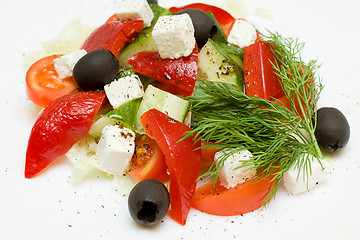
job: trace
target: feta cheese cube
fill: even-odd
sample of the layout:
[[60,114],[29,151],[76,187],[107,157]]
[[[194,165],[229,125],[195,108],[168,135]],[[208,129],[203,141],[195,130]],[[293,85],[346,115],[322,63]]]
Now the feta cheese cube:
[[227,41],[232,44],[236,45],[242,48],[250,45],[254,43],[257,38],[257,32],[254,26],[247,21],[242,19],[237,19],[233,25],[233,26],[229,34]]
[[120,10],[116,13],[118,18],[121,20],[129,20],[142,19],[144,22],[144,27],[146,27],[150,26],[152,21],[154,17],[154,14],[147,1],[148,0],[126,0],[128,1],[124,1],[122,6]]
[[189,56],[192,52],[195,46],[194,27],[191,19],[189,15],[185,13],[185,14],[176,15],[168,16],[161,16],[156,23],[152,32],[152,36],[160,54],[161,58],[165,58],[176,59],[185,56]]
[[[256,175],[256,170],[252,168],[254,165],[245,166],[243,161],[251,159],[252,155],[249,150],[234,151],[237,149],[223,149],[225,150],[218,151],[215,155],[215,160],[218,164],[220,160],[226,157],[222,168],[219,175],[220,184],[226,188],[230,188],[236,186],[236,185],[244,182],[252,177]],[[239,166],[243,166],[239,168]]]
[[120,175],[125,173],[127,169],[129,162],[134,154],[135,146],[135,134],[132,130],[116,125],[109,125],[104,127],[101,137],[99,141],[97,150],[97,154],[99,161],[99,169],[107,173],[114,175]]
[[78,60],[84,56],[87,52],[83,49],[67,54],[53,60],[56,72],[57,72],[59,77],[62,79],[73,76],[73,69]]
[[299,194],[310,190],[320,183],[320,182],[324,180],[326,174],[329,172],[331,165],[327,160],[322,159],[320,160],[311,155],[307,154],[302,156],[302,158],[309,157],[312,159],[311,164],[311,174],[309,173],[307,178],[307,173],[304,173],[303,168],[298,169],[294,163],[288,171],[284,173],[283,178],[283,182],[285,190],[292,194]]
[[120,78],[104,86],[104,89],[107,97],[110,103],[113,107],[115,109],[127,102],[133,99],[143,97],[144,93],[143,86],[138,76],[134,74],[133,75]]

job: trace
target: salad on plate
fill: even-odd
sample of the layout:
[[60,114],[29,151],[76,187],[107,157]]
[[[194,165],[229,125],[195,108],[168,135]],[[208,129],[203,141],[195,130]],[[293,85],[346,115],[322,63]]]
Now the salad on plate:
[[58,158],[65,155],[74,165],[72,181],[80,181],[94,168],[101,170],[117,181],[122,181],[124,176],[137,181],[128,196],[129,213],[137,223],[147,226],[157,225],[167,215],[180,224],[185,225],[191,207],[209,214],[225,216],[241,215],[268,206],[275,195],[281,180],[289,193],[298,194],[311,190],[323,180],[331,165],[330,159],[324,159],[323,152],[337,152],[347,145],[350,134],[349,125],[345,117],[338,109],[330,107],[317,108],[317,102],[324,86],[316,74],[318,66],[315,60],[304,62],[300,54],[304,44],[295,39],[285,38],[275,32],[259,32],[255,26],[245,19],[237,19],[221,8],[206,4],[198,3],[166,9],[158,5],[157,1],[133,0],[124,2],[122,8],[89,35],[79,50],[66,54],[56,53],[40,59],[31,65],[26,74],[26,90],[28,98],[35,104],[43,108],[32,128],[27,147],[25,169],[25,178],[36,177]]

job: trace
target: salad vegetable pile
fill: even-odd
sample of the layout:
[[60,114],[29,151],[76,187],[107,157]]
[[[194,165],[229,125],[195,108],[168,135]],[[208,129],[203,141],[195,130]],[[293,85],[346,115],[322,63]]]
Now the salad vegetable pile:
[[324,86],[316,77],[317,61],[305,63],[301,57],[301,51],[304,45],[295,39],[284,38],[278,33],[261,33],[246,19],[236,19],[224,10],[214,6],[200,3],[166,9],[157,5],[157,1],[133,0],[125,1],[121,9],[91,33],[78,51],[63,55],[58,53],[41,59],[31,65],[26,75],[26,89],[28,98],[35,104],[43,108],[31,131],[26,154],[25,177],[32,178],[46,169],[51,162],[64,155],[73,162],[79,179],[85,176],[90,168],[96,168],[112,176],[129,175],[138,181],[128,196],[129,212],[135,221],[146,226],[159,224],[167,214],[181,225],[185,225],[190,209],[194,208],[206,213],[227,216],[243,214],[263,207],[274,197],[282,178],[286,190],[293,194],[308,191],[322,181],[331,163],[323,157],[323,152],[335,152],[345,147],[349,139],[350,129],[346,117],[338,110],[332,107],[317,109],[317,101]]

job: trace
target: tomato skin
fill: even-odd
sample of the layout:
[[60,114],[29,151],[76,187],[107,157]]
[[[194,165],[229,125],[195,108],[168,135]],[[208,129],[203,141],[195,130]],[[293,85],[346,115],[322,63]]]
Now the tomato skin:
[[42,111],[35,123],[31,131],[27,147],[25,169],[25,177],[29,179],[33,177],[46,167],[53,161],[67,152],[76,142],[85,137],[88,132],[96,114],[104,102],[106,95],[102,92],[76,92],[61,97],[52,102],[49,106]]
[[258,41],[251,45],[244,48],[244,69],[245,91],[248,96],[254,96],[266,99],[276,98],[280,97],[284,95],[279,79],[275,72],[272,63],[275,63],[274,55],[270,47],[267,43],[262,41]]
[[70,77],[63,79],[60,78],[57,73],[54,65],[53,60],[63,55],[57,55],[51,55],[40,59],[31,65],[26,74],[26,93],[29,99],[35,104],[41,107],[45,108],[53,101],[57,98],[77,90],[78,86],[74,78]]
[[93,31],[83,44],[82,48],[89,52],[100,49],[108,49],[113,53],[115,57],[118,57],[120,53],[123,48],[127,43],[132,41],[135,36],[142,31],[144,25],[142,20],[131,20],[129,21],[108,21]]
[[197,66],[198,54],[198,50],[197,45],[193,51],[190,55],[186,57],[182,57],[178,59],[162,59],[157,51],[147,51],[139,52],[129,58],[128,63],[133,66],[133,70],[143,75],[147,76],[160,82],[166,85],[171,88],[173,92],[185,97],[192,95],[195,85],[197,74],[198,64]]
[[215,6],[210,5],[201,3],[194,3],[181,7],[171,7],[169,10],[175,13],[185,9],[198,9],[203,11],[208,12],[210,11],[214,16],[220,25],[225,35],[228,36],[234,23],[236,20],[233,16],[226,11],[222,9]]
[[228,189],[220,185],[219,179],[214,186],[212,181],[196,189],[191,204],[191,206],[200,211],[203,212],[214,215],[226,216],[241,215],[255,210],[261,207],[275,182],[271,176],[267,176],[251,183],[252,179]]
[[142,135],[137,137],[135,141],[136,145],[135,149],[135,153],[132,159],[131,159],[127,173],[134,177],[137,181],[141,181],[147,179],[155,179],[160,181],[164,183],[169,179],[169,175],[167,173],[167,166],[165,161],[165,157],[157,143],[146,135]]
[[194,150],[201,145],[200,141],[194,142],[194,138],[191,137],[179,142],[183,134],[191,130],[188,126],[169,117],[165,114],[155,109],[151,109],[143,114],[141,117],[141,122],[150,138],[153,138],[159,145],[165,156],[165,160],[170,174],[170,190],[171,208],[169,212],[170,217],[182,225],[185,225],[188,214],[190,210],[190,203],[194,193],[199,172],[201,160],[201,150]]

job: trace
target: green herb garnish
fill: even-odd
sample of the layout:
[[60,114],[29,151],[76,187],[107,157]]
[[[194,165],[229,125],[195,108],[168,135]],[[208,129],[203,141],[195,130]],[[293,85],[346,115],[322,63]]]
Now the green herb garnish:
[[[197,119],[193,131],[189,132],[185,137],[195,134],[206,141],[216,142],[219,148],[231,148],[248,149],[253,155],[252,159],[244,161],[242,166],[254,166],[258,174],[255,180],[271,173],[275,175],[273,181],[276,181],[267,198],[266,203],[274,196],[284,173],[295,163],[299,171],[303,169],[306,178],[311,172],[311,161],[323,158],[322,154],[318,146],[314,133],[316,125],[316,107],[319,95],[323,87],[320,83],[315,83],[315,75],[317,68],[316,61],[312,60],[307,64],[301,59],[300,52],[304,44],[292,39],[286,39],[277,34],[271,34],[266,38],[273,47],[277,63],[273,63],[275,71],[280,78],[285,95],[290,101],[291,110],[284,106],[276,104],[272,101],[256,97],[250,97],[228,84],[210,81],[197,83],[198,91],[188,99],[193,103],[191,109],[193,116]],[[221,158],[216,166],[214,162],[202,177],[208,178],[213,177],[215,181],[219,174],[225,158]]]

